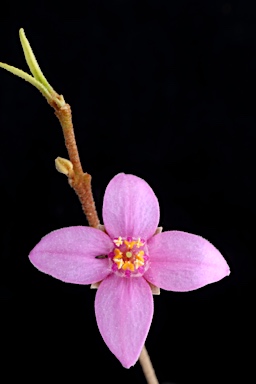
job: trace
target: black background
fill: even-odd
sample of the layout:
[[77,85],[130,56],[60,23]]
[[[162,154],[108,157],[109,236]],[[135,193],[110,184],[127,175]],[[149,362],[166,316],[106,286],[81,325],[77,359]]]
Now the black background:
[[[253,355],[249,349],[255,345],[255,250],[254,246],[255,210],[255,142],[256,3],[252,1],[104,1],[84,1],[81,9],[71,3],[67,6],[42,1],[29,8],[21,2],[6,3],[0,15],[0,61],[27,70],[17,31],[23,26],[45,75],[57,92],[62,93],[72,108],[76,137],[84,170],[92,174],[94,196],[100,217],[104,191],[111,178],[118,172],[132,173],[143,178],[151,185],[159,199],[161,211],[160,225],[166,230],[182,230],[200,235],[211,241],[221,252],[230,266],[231,275],[219,282],[193,292],[181,293],[162,291],[160,296],[154,297],[155,309],[153,321],[146,343],[160,382],[173,382],[179,384],[248,382],[253,372]],[[39,272],[29,263],[28,254],[43,235],[61,227],[87,224],[74,191],[70,188],[64,175],[57,174],[53,160],[58,156],[67,157],[60,126],[50,107],[35,88],[0,69],[1,259],[0,279],[2,367],[9,367],[9,378],[18,371],[20,379],[77,382],[145,383],[140,366],[125,370],[105,345],[97,329],[94,312],[95,292],[88,287],[63,283]]]

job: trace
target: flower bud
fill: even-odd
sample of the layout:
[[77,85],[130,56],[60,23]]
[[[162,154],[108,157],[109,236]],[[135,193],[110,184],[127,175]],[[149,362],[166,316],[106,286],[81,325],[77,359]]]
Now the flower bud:
[[58,157],[55,160],[55,164],[57,171],[66,175],[67,176],[71,177],[71,176],[73,173],[73,164],[68,160],[64,158]]

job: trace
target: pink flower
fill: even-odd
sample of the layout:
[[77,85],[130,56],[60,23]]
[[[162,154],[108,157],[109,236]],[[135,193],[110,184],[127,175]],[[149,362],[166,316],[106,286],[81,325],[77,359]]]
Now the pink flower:
[[[159,221],[159,204],[154,192],[144,180],[132,175],[118,174],[110,181],[105,193],[103,205],[103,219],[106,233],[98,229],[80,226],[64,228],[54,231],[42,238],[29,255],[31,263],[41,271],[65,282],[77,284],[90,284],[102,281],[96,293],[95,306],[96,318],[99,330],[106,344],[111,351],[120,361],[124,367],[128,368],[135,364],[138,359],[148,333],[153,315],[153,299],[149,282],[166,290],[183,292],[197,289],[206,285],[220,280],[230,273],[228,265],[218,250],[209,242],[200,236],[178,231],[168,231],[163,233],[155,234]],[[95,258],[104,254],[106,258]]]

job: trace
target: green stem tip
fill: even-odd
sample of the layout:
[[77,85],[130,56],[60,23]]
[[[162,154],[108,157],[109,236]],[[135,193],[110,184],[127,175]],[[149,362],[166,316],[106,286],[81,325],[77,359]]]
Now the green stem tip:
[[25,35],[24,29],[22,27],[19,31],[19,35],[26,61],[33,76],[29,75],[29,74],[13,66],[0,62],[0,67],[21,78],[27,81],[32,85],[36,87],[43,95],[49,103],[55,103],[59,107],[64,107],[65,103],[63,96],[57,94],[48,82],[41,70],[36,59],[29,42]]

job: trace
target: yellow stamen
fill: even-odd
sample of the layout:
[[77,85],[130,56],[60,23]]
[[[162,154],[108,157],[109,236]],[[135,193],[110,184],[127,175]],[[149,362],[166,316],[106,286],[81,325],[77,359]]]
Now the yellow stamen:
[[141,238],[138,238],[138,241],[136,243],[137,248],[139,248],[144,245],[144,242],[141,242]]
[[134,262],[135,268],[138,269],[139,267],[144,265],[144,261],[142,261],[138,259],[137,258]]
[[122,259],[120,259],[114,258],[113,260],[117,265],[118,269],[121,269],[124,263]]
[[138,259],[144,262],[144,257],[143,259],[144,251],[141,251],[137,253],[139,254],[136,255],[136,259]]
[[118,246],[119,246],[123,244],[122,238],[120,237],[118,237],[118,239],[112,241],[117,245]]
[[128,270],[127,269],[131,271],[134,271],[134,266],[130,261],[126,261],[122,266],[123,271],[124,270]]
[[132,256],[132,252],[126,252],[126,257],[131,258]]
[[136,241],[130,241],[124,240],[124,242],[128,249],[132,249],[136,243]]
[[115,258],[119,258],[118,259],[122,258],[123,254],[122,253],[119,249],[115,248],[114,252],[115,256]]

